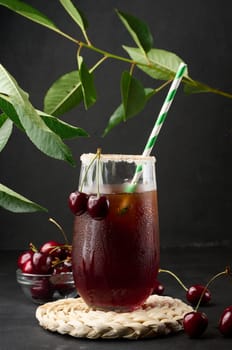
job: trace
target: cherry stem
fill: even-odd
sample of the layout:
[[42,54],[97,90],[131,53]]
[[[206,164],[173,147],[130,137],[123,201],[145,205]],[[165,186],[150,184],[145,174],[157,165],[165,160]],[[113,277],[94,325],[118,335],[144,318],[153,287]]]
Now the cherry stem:
[[221,272],[218,273],[211,278],[205,286],[202,292],[197,304],[195,308],[195,311],[197,311],[201,303],[202,299],[203,298],[206,291],[211,283],[219,277],[224,276],[222,275],[232,276],[231,270],[229,266],[226,266],[225,270]]
[[49,221],[56,225],[61,232],[63,236],[66,243],[67,244],[68,244],[68,240],[66,235],[63,229],[53,218],[49,218]]
[[[52,254],[53,253],[61,247],[59,244],[58,246],[56,246],[50,250],[49,254]],[[66,248],[71,249],[72,246],[70,244],[66,243],[67,244],[62,245],[62,247],[68,247]]]
[[100,162],[101,152],[101,148],[98,148],[97,151],[97,196],[99,199],[100,195],[100,183],[99,185],[100,179],[99,181],[100,175]]
[[174,277],[177,281],[182,287],[186,292],[188,289],[176,274],[169,270],[163,269],[159,269],[159,273],[162,272],[160,273],[165,273],[169,274]]
[[65,262],[71,262],[71,258],[69,257],[65,258],[67,259],[61,260],[59,258],[55,258],[55,260],[53,260],[52,265],[52,267],[56,267],[56,266],[61,264]]
[[31,242],[29,245],[30,249],[34,252],[38,252],[38,250],[35,245]]

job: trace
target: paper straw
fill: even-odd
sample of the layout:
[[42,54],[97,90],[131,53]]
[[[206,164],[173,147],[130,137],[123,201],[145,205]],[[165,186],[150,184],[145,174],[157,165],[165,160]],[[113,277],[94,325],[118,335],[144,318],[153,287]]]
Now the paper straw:
[[[161,128],[166,118],[171,105],[174,99],[176,93],[184,74],[187,67],[187,65],[186,64],[182,62],[179,66],[175,76],[170,87],[167,95],[158,116],[154,126],[146,144],[146,145],[142,154],[144,156],[149,156],[155,144]],[[142,165],[138,165],[136,168],[135,174],[130,185],[128,186],[127,191],[128,192],[132,192],[135,190],[137,183],[138,180],[141,175],[142,171]]]

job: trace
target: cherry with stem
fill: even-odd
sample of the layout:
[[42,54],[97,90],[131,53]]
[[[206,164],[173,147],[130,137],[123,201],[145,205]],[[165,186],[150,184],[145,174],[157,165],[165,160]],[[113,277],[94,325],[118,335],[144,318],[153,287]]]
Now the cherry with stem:
[[169,270],[165,269],[159,269],[159,272],[167,273],[168,274],[175,278],[177,281],[186,292],[186,298],[191,304],[195,306],[198,302],[203,292],[203,296],[201,299],[201,305],[205,305],[208,304],[211,299],[211,294],[207,287],[206,290],[204,285],[198,284],[193,285],[188,288],[187,287],[176,274]]
[[109,208],[109,202],[106,196],[100,194],[100,164],[101,150],[99,147],[97,150],[97,167],[96,171],[97,181],[97,194],[95,195],[90,195],[88,199],[87,206],[87,210],[89,214],[93,219],[97,220],[101,220],[105,218],[107,216]]
[[79,190],[70,193],[69,197],[68,198],[68,204],[70,209],[75,215],[79,216],[86,212],[87,210],[87,205],[89,197],[89,195],[83,192],[83,187],[86,180],[87,175],[90,168],[99,155],[100,151],[100,149],[98,149],[96,154],[90,162],[87,167],[84,174]]

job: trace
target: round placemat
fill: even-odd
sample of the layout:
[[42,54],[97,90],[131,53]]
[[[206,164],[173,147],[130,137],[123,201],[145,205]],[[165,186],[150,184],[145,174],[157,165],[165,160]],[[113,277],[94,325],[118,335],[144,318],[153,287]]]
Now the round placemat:
[[182,328],[182,321],[185,314],[193,310],[191,306],[178,299],[166,296],[151,295],[140,308],[132,312],[121,312],[94,310],[88,307],[84,302],[82,298],[69,298],[47,303],[38,307],[36,311],[36,317],[42,327],[48,330],[62,334],[68,334],[73,337],[95,339],[100,338],[109,339],[122,338],[131,339],[148,338],[167,335],[171,333],[179,332]]

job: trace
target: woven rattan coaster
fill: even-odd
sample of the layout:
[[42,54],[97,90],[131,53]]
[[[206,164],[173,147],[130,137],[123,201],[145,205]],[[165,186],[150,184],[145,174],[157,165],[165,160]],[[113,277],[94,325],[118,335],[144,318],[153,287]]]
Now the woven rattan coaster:
[[86,305],[82,298],[72,298],[60,300],[53,302],[47,303],[38,307],[36,311],[36,317],[42,327],[48,330],[64,334],[68,334],[74,337],[94,339],[101,338],[107,339],[122,338],[130,339],[147,338],[162,336],[178,332],[182,329],[182,320],[184,315],[188,312],[193,311],[191,307],[180,300],[166,296],[151,295],[147,300],[142,307],[132,312],[126,312],[122,313],[111,311],[107,311],[93,310]]

